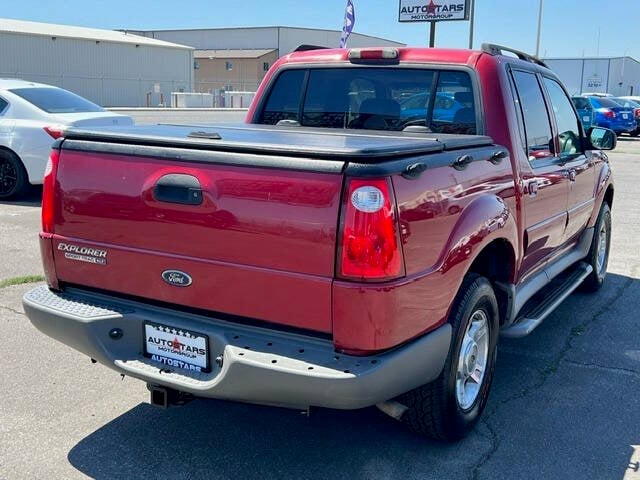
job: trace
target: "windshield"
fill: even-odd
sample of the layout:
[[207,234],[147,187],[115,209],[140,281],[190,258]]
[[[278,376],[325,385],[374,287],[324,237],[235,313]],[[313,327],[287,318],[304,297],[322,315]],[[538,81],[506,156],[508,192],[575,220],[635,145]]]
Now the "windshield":
[[476,134],[476,110],[470,75],[465,71],[399,68],[340,67],[336,68],[291,69],[282,71],[273,84],[266,102],[259,116],[258,123],[274,125],[286,123],[314,127],[402,131],[409,126],[421,126],[433,132],[467,134]]
[[96,112],[101,112],[105,111],[103,108],[77,95],[65,90],[53,87],[38,87],[34,88],[19,88],[8,90],[27,101],[43,111],[54,114],[65,113]]

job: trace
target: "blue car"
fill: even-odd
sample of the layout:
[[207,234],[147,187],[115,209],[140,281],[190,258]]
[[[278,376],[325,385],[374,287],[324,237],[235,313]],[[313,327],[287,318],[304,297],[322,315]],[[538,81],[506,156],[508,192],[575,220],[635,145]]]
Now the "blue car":
[[574,104],[585,131],[586,132],[590,128],[596,125],[595,111],[591,103],[587,97],[581,96],[576,96],[571,98],[571,99]]
[[588,96],[589,99],[596,113],[596,122],[597,126],[612,129],[618,136],[622,133],[630,133],[636,130],[637,124],[634,115],[633,109],[623,107],[611,99],[606,97],[600,97]]
[[[466,106],[457,100],[454,93],[441,92],[437,92],[434,106],[433,119],[442,122],[453,122],[456,112]],[[425,92],[412,95],[401,102],[401,111],[400,115],[402,119],[413,118],[426,118],[428,94]]]

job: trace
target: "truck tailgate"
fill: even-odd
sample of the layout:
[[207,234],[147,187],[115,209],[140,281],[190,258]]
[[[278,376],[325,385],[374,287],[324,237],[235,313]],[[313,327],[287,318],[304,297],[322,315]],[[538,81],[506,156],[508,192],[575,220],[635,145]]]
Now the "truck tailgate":
[[[60,281],[196,308],[237,315],[259,320],[323,332],[331,332],[331,284],[334,272],[335,241],[342,181],[340,164],[333,172],[303,171],[275,168],[272,164],[261,169],[259,158],[246,154],[232,157],[233,163],[181,160],[185,155],[177,154],[172,158],[141,154],[139,147],[134,155],[67,149],[63,143],[57,171],[56,218],[53,246],[57,276]],[[162,178],[186,178],[190,176],[200,184],[201,204],[173,203],[155,191]],[[201,153],[222,160],[226,154],[211,152]],[[171,270],[181,272],[171,278]]]

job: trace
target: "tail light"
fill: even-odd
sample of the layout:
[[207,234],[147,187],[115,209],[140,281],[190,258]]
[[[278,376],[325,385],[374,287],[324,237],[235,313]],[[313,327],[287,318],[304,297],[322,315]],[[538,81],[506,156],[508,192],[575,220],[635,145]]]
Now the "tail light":
[[342,228],[338,254],[338,274],[341,278],[365,281],[377,281],[393,279],[404,275],[404,265],[395,210],[395,199],[389,178],[381,179],[352,179],[347,182],[346,193],[342,208]]
[[616,116],[615,112],[610,109],[606,108],[600,110],[604,115],[607,119],[608,118],[612,119],[616,117]]
[[56,178],[60,152],[56,149],[52,150],[46,166],[43,184],[42,207],[41,211],[42,227],[42,232],[54,234],[54,228],[55,214],[54,207]]
[[640,118],[640,108],[634,108],[634,117],[636,118]]
[[47,134],[49,134],[53,139],[57,139],[63,136],[64,134],[64,127],[59,125],[53,125],[51,126],[46,126],[43,128]]

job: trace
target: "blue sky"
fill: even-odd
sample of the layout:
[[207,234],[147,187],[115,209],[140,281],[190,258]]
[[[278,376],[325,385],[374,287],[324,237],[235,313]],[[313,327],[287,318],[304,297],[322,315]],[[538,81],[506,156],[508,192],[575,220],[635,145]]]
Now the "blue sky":
[[[181,2],[161,0],[92,0],[47,0],[5,0],[0,13],[3,17],[100,28],[157,29],[284,25],[334,29],[341,29],[346,0],[265,0],[219,1],[185,0]],[[598,31],[600,31],[599,56],[617,56],[628,55],[640,60],[640,41],[638,35],[640,24],[640,0],[545,0],[540,55],[549,57],[568,56],[595,56],[598,52]],[[499,43],[532,53],[535,49],[538,7],[538,0],[476,0],[475,48],[483,42]],[[355,32],[396,40],[411,45],[426,45],[428,41],[428,23],[397,23],[398,0],[353,0],[356,13]],[[467,48],[469,22],[440,22],[437,27],[436,46]],[[449,0],[436,0],[435,4],[449,3]]]

